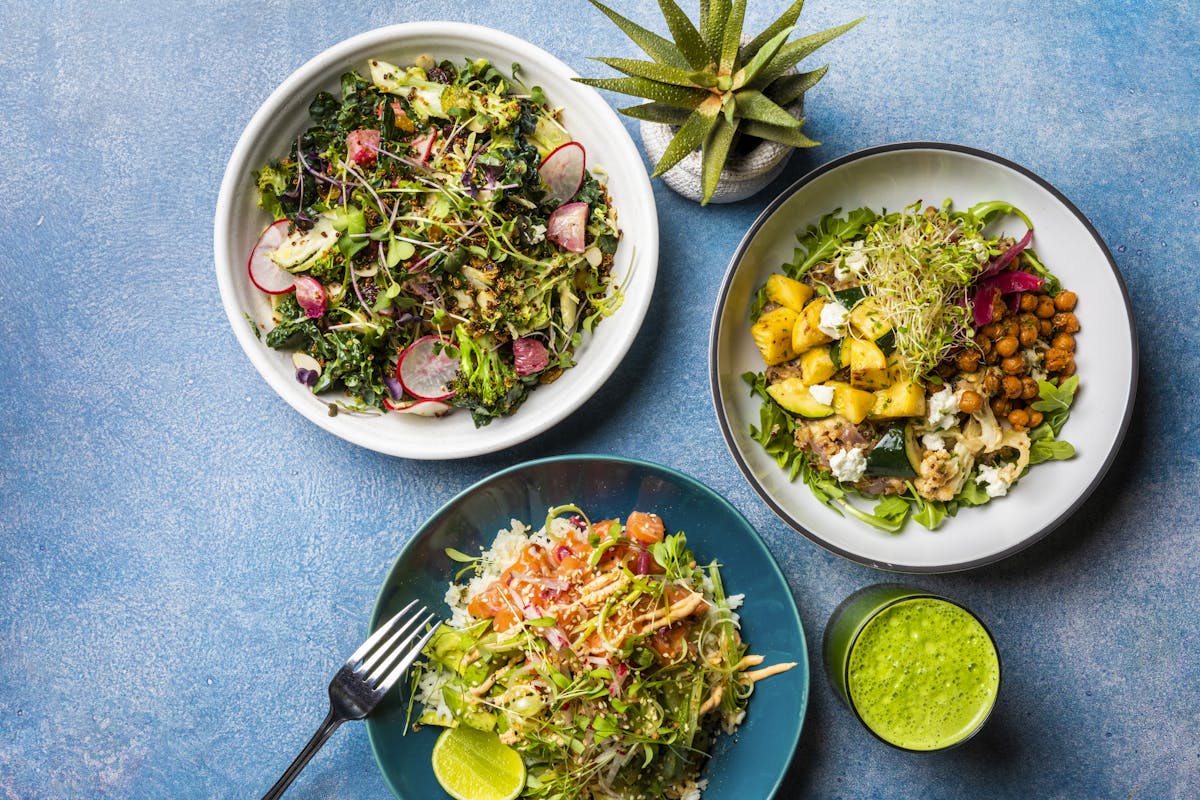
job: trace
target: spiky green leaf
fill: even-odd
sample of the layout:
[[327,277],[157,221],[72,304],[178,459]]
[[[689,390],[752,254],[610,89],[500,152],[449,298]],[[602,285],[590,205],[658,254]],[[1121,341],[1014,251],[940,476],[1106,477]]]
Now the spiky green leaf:
[[681,126],[691,113],[687,110],[652,102],[620,109],[621,114],[637,119],[677,126]]
[[752,59],[764,45],[776,36],[781,31],[795,26],[804,4],[804,0],[795,0],[791,6],[778,18],[770,25],[756,36],[743,50],[743,59]]
[[674,0],[659,0],[660,7],[678,49],[693,68],[699,69],[708,65],[712,59],[701,35],[685,12],[677,4]]
[[777,104],[773,102],[762,93],[754,90],[742,90],[734,94],[737,112],[737,116],[744,118],[782,127],[799,127],[798,120]]
[[700,0],[699,30],[704,30],[707,26],[707,21],[709,13],[710,4],[710,0]]
[[782,30],[757,52],[751,60],[735,76],[734,84],[735,88],[740,88],[753,80],[761,69],[774,57],[789,35],[794,31],[794,27],[789,27]]
[[744,22],[746,7],[746,0],[733,0],[723,32],[719,63],[719,70],[725,74],[731,73],[735,68]]
[[636,44],[656,62],[680,68],[687,68],[689,64],[677,47],[667,39],[644,28],[619,14],[596,0],[588,0],[597,8],[607,16]]
[[657,177],[670,169],[690,153],[704,144],[717,121],[721,119],[719,115],[705,114],[698,110],[690,115],[672,139],[650,176]]
[[851,22],[825,30],[786,44],[779,51],[762,69],[753,82],[747,84],[749,88],[762,88],[793,67],[800,61],[825,44],[843,34],[861,22],[863,17]]
[[779,105],[787,107],[800,99],[803,95],[820,81],[828,71],[828,64],[818,69],[798,74],[788,74],[776,79],[763,90],[766,95]]
[[706,98],[712,95],[703,89],[691,89],[637,77],[601,79],[575,78],[576,81],[593,87],[644,98],[680,108],[694,109]]
[[716,189],[734,137],[739,127],[739,122],[730,123],[721,115],[716,117],[717,122],[709,134],[703,146],[702,161],[702,205],[706,205],[711,198]]
[[731,12],[731,0],[710,0],[708,17],[701,29],[702,36],[711,58],[715,63],[719,60],[724,39],[725,26]]
[[781,127],[753,121],[744,121],[741,127],[743,134],[780,143],[789,146],[799,148],[806,148],[816,146],[820,143],[809,138],[801,132],[801,126],[805,120],[801,119],[796,127]]
[[618,71],[634,77],[640,77],[663,83],[686,87],[696,87],[698,76],[695,72],[665,65],[650,61],[620,58],[597,58],[593,60],[607,65]]

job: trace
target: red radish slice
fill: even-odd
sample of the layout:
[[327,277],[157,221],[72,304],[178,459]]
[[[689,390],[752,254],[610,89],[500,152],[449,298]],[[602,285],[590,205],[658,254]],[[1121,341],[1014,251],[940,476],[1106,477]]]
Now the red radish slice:
[[560,146],[547,155],[539,167],[539,172],[550,191],[550,195],[561,203],[568,201],[578,192],[583,183],[586,172],[586,156],[584,148],[579,142],[571,141]]
[[578,253],[583,253],[585,249],[585,238],[588,213],[588,204],[581,202],[564,204],[552,213],[547,223],[546,237],[571,252]]
[[401,353],[397,368],[397,375],[406,393],[420,400],[445,400],[455,393],[448,388],[449,383],[459,374],[459,360],[448,355],[442,347],[449,341],[434,334],[418,339]]
[[450,411],[453,407],[443,402],[432,400],[402,401],[395,401],[385,398],[383,403],[389,410],[399,413],[406,413],[421,416],[440,416]]
[[266,255],[280,246],[287,237],[288,220],[284,219],[276,222],[266,228],[260,236],[248,260],[248,273],[251,281],[261,291],[274,295],[287,293],[295,288],[293,276],[278,266]]
[[431,155],[433,147],[438,135],[438,128],[432,128],[423,135],[415,138],[411,142],[412,149],[418,160],[421,164],[425,164],[429,159]]
[[326,293],[320,282],[310,276],[305,275],[295,278],[296,300],[309,318],[319,318],[326,312]]
[[519,377],[537,373],[546,369],[549,363],[548,351],[541,341],[532,337],[521,337],[513,340],[514,368]]

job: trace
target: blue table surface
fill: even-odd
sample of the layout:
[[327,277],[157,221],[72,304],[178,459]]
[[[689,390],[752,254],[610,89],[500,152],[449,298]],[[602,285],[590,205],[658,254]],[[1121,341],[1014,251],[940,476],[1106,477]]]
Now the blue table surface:
[[[806,131],[824,145],[795,155],[784,176],[750,201],[702,209],[655,182],[663,252],[650,315],[626,360],[597,395],[555,430],[503,453],[449,464],[390,459],[343,442],[307,423],[266,387],[238,346],[220,305],[212,263],[212,219],[220,177],[240,131],[270,91],[306,59],[351,34],[392,22],[441,18],[485,23],[532,40],[582,73],[604,74],[589,55],[636,55],[635,48],[582,0],[549,9],[545,2],[216,2],[137,4],[105,1],[6,5],[6,39],[0,51],[0,302],[0,795],[7,798],[242,797],[262,794],[324,715],[325,686],[335,667],[362,637],[377,587],[402,543],[430,513],[468,484],[512,463],[552,453],[595,452],[645,457],[689,472],[728,497],[760,531],[784,569],[802,613],[814,662],[811,706],[785,797],[1195,797],[1200,791],[1200,548],[1197,540],[1198,414],[1197,259],[1200,6],[1191,1],[1021,0],[1005,3],[810,1],[800,27],[807,33],[865,14],[867,21],[805,63],[833,67],[808,98]],[[1018,161],[1056,185],[1090,218],[1112,251],[1132,297],[1142,355],[1138,406],[1122,454],[1094,497],[1052,536],[1016,557],[972,573],[901,579],[964,600],[986,619],[1001,643],[1006,672],[997,714],[983,736],[951,753],[915,758],[874,742],[834,698],[818,663],[822,625],[842,597],[886,576],[826,553],[784,526],[752,492],[729,456],[714,419],[706,376],[708,329],[717,286],[740,236],[774,195],[811,168],[862,147],[913,139],[960,142]],[[292,788],[294,798],[386,798],[362,725],[341,729]],[[662,31],[652,0],[612,0],[616,7]],[[764,27],[785,3],[752,3],[747,27]]]

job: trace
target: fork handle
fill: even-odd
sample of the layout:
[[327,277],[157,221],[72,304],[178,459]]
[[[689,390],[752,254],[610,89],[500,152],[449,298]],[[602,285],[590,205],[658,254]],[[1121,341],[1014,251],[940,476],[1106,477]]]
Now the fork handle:
[[276,800],[281,797],[288,787],[309,762],[318,750],[323,746],[330,736],[345,720],[337,717],[331,708],[316,732],[311,738],[297,757],[279,779],[264,796],[262,800]]

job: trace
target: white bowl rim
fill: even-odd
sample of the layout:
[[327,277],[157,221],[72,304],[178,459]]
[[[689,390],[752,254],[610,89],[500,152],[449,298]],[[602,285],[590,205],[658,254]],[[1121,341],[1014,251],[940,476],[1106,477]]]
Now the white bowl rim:
[[[917,574],[937,574],[970,570],[1000,561],[1038,542],[1069,518],[1088,500],[1114,463],[1132,420],[1139,374],[1139,348],[1129,292],[1108,247],[1089,219],[1054,185],[1022,165],[987,151],[964,145],[932,141],[910,141],[875,146],[849,153],[812,170],[782,192],[762,211],[740,241],[731,258],[716,298],[710,330],[709,353],[710,394],[725,444],[748,483],[779,518],[818,546],[845,559],[886,572]],[[773,214],[796,193],[820,177],[843,166],[870,157],[909,150],[942,151],[969,155],[1015,171],[1049,193],[1074,216],[1094,240],[1105,260],[1123,300],[1126,317],[1130,323],[1131,377],[1119,428],[1102,465],[1082,492],[1057,516],[1012,546],[976,559],[937,565],[887,565],[833,544],[800,523],[763,487],[737,447],[728,417],[724,411],[718,373],[717,352],[721,318],[736,271],[752,241]]]
[[[347,56],[366,48],[383,48],[401,38],[411,39],[423,36],[454,37],[529,54],[568,81],[579,74],[551,53],[512,34],[485,26],[453,21],[419,21],[394,24],[364,31],[326,48],[292,72],[260,105],[240,135],[227,164],[219,190],[214,219],[214,260],[221,301],[237,340],[260,376],[284,401],[310,421],[341,439],[388,455],[425,460],[442,460],[484,455],[515,446],[549,430],[578,409],[599,390],[623,360],[641,328],[653,294],[659,255],[659,231],[653,190],[644,168],[636,171],[630,193],[646,204],[646,240],[637,242],[636,271],[632,262],[625,276],[645,283],[645,288],[632,297],[627,293],[619,311],[624,324],[604,329],[616,348],[608,361],[588,365],[592,369],[572,375],[576,389],[570,400],[545,410],[535,422],[529,414],[525,424],[502,430],[499,424],[521,417],[521,412],[479,429],[476,443],[452,449],[431,450],[389,437],[372,436],[347,429],[323,410],[325,404],[312,404],[309,397],[280,385],[269,370],[269,352],[245,323],[244,312],[236,303],[232,276],[241,272],[240,265],[222,263],[239,179],[260,165],[248,163],[253,144],[269,124],[276,109],[325,72],[343,63]],[[641,163],[641,155],[613,108],[592,88],[575,82],[579,99],[589,113],[601,117],[621,131],[615,145]]]

